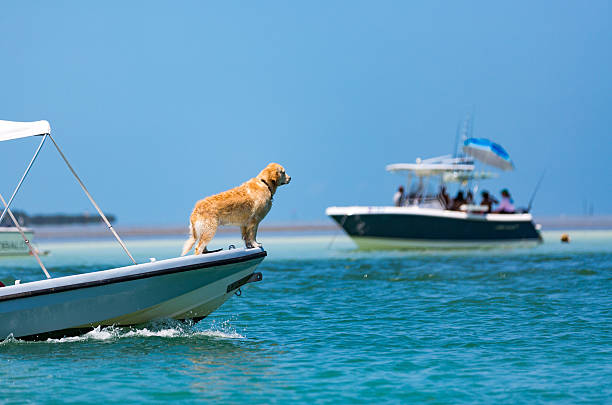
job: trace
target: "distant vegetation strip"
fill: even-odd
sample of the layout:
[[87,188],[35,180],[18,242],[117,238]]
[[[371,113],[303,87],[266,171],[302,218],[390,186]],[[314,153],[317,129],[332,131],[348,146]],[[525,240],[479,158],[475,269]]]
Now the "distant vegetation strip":
[[[103,222],[100,216],[96,214],[44,214],[30,215],[23,211],[15,210],[13,213],[20,225],[25,226],[50,225],[59,225],[90,224],[101,223]],[[6,216],[3,220],[0,226],[14,226],[10,217]],[[109,221],[112,223],[116,221],[116,217],[112,214],[105,214]]]

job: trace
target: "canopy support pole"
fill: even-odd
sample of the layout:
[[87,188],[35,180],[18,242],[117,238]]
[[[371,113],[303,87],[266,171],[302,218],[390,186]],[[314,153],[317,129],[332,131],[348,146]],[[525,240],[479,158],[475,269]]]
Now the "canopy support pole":
[[2,203],[6,208],[9,215],[25,242],[29,249],[31,253],[35,258],[43,271],[48,280],[51,277],[44,265],[40,259],[36,250],[31,244],[18,222],[11,210],[8,207],[1,193],[0,195],[0,199]]
[[0,216],[0,223],[1,223],[10,207],[13,200],[19,190],[29,171],[37,157],[46,139],[49,134],[45,134],[38,147],[28,166],[27,167],[18,184],[11,196],[7,204],[5,204],[5,208]]
[[62,158],[72,173],[87,196],[92,204],[95,208],[107,226],[118,242],[134,264],[137,264],[133,257],[130,253],[126,246],[112,226],[95,201],[73,168],[70,164],[60,148],[52,136],[49,134],[51,140]]

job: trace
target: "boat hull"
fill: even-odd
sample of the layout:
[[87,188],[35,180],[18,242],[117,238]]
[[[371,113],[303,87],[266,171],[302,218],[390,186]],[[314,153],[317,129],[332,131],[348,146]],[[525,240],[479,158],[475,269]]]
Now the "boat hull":
[[498,246],[535,245],[542,242],[541,236],[533,222],[530,214],[478,214],[413,207],[329,207],[326,213],[336,221],[360,248],[368,249],[427,248],[425,247],[446,248],[492,247]]
[[[0,256],[30,255],[29,248],[16,228],[0,228]],[[30,242],[33,236],[33,232],[29,230],[25,230],[24,233]]]
[[167,260],[139,265],[0,288],[0,339],[11,335],[18,338],[40,339],[50,336],[66,336],[102,325],[112,325],[123,326],[139,324],[159,319],[202,319],[224,303],[240,286],[249,281],[256,267],[267,254],[261,249],[239,249],[243,252],[229,251]]

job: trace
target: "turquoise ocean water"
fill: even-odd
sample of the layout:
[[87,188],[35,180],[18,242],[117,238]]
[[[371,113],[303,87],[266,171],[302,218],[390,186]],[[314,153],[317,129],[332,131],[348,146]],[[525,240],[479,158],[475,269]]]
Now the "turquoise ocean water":
[[[0,344],[0,403],[75,403],[92,402],[219,401],[232,403],[333,402],[532,403],[612,403],[612,231],[572,232],[572,244],[560,245],[558,233],[545,233],[545,244],[534,249],[463,251],[364,252],[355,250],[350,241],[340,235],[329,250],[331,236],[285,237],[260,235],[269,255],[259,267],[264,281],[244,287],[242,297],[233,297],[208,318],[191,327],[170,321],[130,328],[105,328],[77,337],[31,343],[8,338]],[[52,251],[44,260],[54,277],[128,264],[118,246],[109,242],[41,242],[40,247]],[[139,260],[172,257],[178,253],[183,240],[128,240],[128,245]],[[24,281],[42,278],[42,274],[32,258],[0,259],[0,279],[7,283],[19,278]],[[238,242],[234,239],[219,238],[213,244],[219,247]]]

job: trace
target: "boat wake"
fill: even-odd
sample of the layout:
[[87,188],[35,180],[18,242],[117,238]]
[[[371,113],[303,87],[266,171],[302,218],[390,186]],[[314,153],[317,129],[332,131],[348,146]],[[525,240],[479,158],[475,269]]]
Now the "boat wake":
[[27,342],[11,336],[0,342],[0,346],[12,343],[68,343],[92,341],[110,341],[128,338],[180,338],[205,337],[219,339],[244,339],[245,337],[240,334],[229,325],[229,321],[222,322],[219,324],[213,322],[209,329],[203,330],[199,329],[196,324],[188,324],[177,321],[162,321],[164,322],[146,324],[141,327],[135,327],[99,326],[89,332],[79,336],[65,337],[57,339],[50,338],[46,340],[33,342]]

